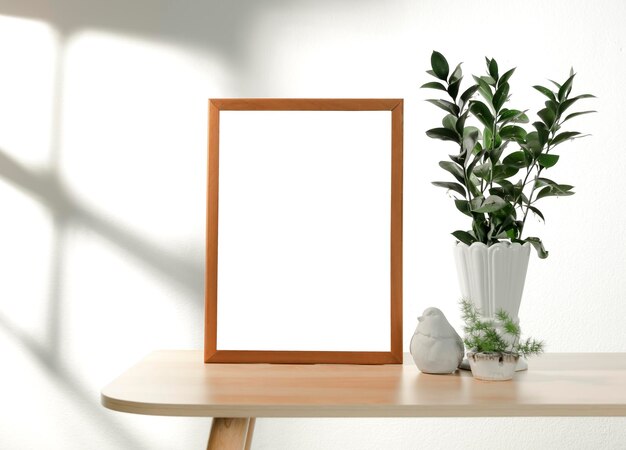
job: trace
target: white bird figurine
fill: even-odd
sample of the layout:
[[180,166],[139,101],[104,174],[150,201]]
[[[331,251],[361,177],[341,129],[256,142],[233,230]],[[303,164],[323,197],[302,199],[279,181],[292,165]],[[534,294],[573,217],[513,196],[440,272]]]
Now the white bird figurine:
[[450,324],[444,315],[438,308],[431,307],[426,309],[418,319],[418,324],[410,343],[410,352],[418,369],[425,373],[438,374],[451,373],[455,371],[463,360],[464,352],[464,346],[461,338]]

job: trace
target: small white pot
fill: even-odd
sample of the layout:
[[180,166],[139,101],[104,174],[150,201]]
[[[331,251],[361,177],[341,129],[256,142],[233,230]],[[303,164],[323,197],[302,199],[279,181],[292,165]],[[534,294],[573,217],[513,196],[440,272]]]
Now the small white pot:
[[507,353],[481,353],[469,352],[467,355],[472,373],[473,377],[477,379],[491,381],[504,381],[512,379],[519,359],[519,355]]

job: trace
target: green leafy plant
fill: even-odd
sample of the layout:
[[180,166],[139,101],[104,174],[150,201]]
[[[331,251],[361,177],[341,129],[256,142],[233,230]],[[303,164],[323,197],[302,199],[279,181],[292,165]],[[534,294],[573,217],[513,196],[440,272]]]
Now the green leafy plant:
[[544,343],[531,338],[520,340],[521,331],[519,325],[515,323],[507,312],[500,310],[496,313],[496,320],[484,319],[474,304],[468,300],[461,300],[462,319],[465,323],[464,329],[465,335],[464,342],[467,348],[479,353],[509,353],[527,356],[539,354],[544,351]]
[[509,105],[509,81],[516,68],[501,73],[495,59],[486,58],[487,74],[473,77],[474,84],[461,91],[463,75],[460,63],[451,72],[447,60],[441,53],[434,51],[431,57],[431,70],[426,71],[437,80],[426,83],[421,87],[445,92],[448,98],[426,100],[446,112],[441,127],[430,129],[426,133],[429,137],[455,143],[458,149],[457,153],[449,155],[450,160],[440,161],[439,166],[454,176],[454,181],[434,181],[434,185],[448,189],[453,195],[456,208],[472,220],[471,231],[458,230],[451,233],[460,241],[468,245],[478,241],[489,245],[503,241],[524,243],[528,242],[534,246],[540,258],[549,256],[539,237],[523,237],[524,226],[530,211],[545,222],[543,214],[537,207],[537,202],[547,196],[573,196],[572,185],[556,183],[543,175],[559,161],[560,155],[554,153],[556,147],[572,139],[584,137],[579,131],[561,131],[564,123],[576,117],[596,111],[571,112],[570,108],[579,100],[595,96],[588,94],[570,96],[575,76],[572,70],[569,77],[562,83],[553,82],[554,90],[541,86],[532,86],[547,98],[544,108],[536,112],[540,120],[533,123],[530,131],[521,125],[529,123],[528,110],[515,109]]

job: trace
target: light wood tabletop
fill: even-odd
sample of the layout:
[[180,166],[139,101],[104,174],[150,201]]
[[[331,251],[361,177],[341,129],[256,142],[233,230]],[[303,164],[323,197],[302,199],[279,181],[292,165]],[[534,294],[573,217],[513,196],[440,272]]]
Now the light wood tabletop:
[[202,351],[154,351],[102,390],[101,399],[104,406],[112,410],[151,415],[228,417],[233,418],[268,417],[456,417],[487,416],[626,416],[626,353],[579,353],[547,354],[530,359],[528,371],[517,373],[511,382],[489,382],[474,380],[469,372],[459,371],[451,375],[431,375],[420,373],[414,365],[409,354],[405,354],[404,365],[328,365],[204,364]]

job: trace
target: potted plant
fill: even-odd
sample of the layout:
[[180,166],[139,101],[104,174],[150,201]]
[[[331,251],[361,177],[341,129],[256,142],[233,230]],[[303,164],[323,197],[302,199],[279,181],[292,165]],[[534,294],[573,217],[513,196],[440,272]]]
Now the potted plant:
[[[436,79],[421,86],[446,93],[447,98],[426,100],[445,111],[441,126],[427,131],[429,137],[455,143],[457,151],[438,164],[454,178],[449,181],[434,181],[434,185],[447,189],[453,198],[455,207],[471,220],[471,229],[451,232],[456,237],[455,256],[458,276],[463,298],[470,299],[487,317],[495,318],[497,311],[504,310],[516,324],[532,245],[541,259],[549,256],[540,238],[525,236],[525,224],[530,213],[545,220],[537,203],[548,197],[573,195],[573,186],[556,182],[546,176],[559,161],[560,155],[555,152],[563,143],[583,136],[580,132],[563,130],[572,118],[596,111],[573,111],[573,105],[580,100],[594,96],[589,94],[572,96],[573,70],[563,83],[551,82],[555,87],[532,86],[547,98],[544,108],[536,112],[538,119],[529,127],[528,111],[510,106],[509,82],[516,68],[501,72],[495,59],[486,58],[486,75],[473,76],[474,83],[462,90],[463,75],[460,63],[451,71],[446,58],[435,50],[431,57],[431,69],[426,71]],[[521,359],[519,370],[527,368]]]
[[500,381],[512,379],[520,356],[526,357],[543,352],[544,343],[531,338],[520,340],[521,331],[519,326],[505,310],[497,310],[495,319],[484,319],[474,304],[468,300],[461,300],[462,317],[465,323],[464,330],[465,334],[464,343],[469,350],[467,354],[471,370],[474,377],[481,380]]

